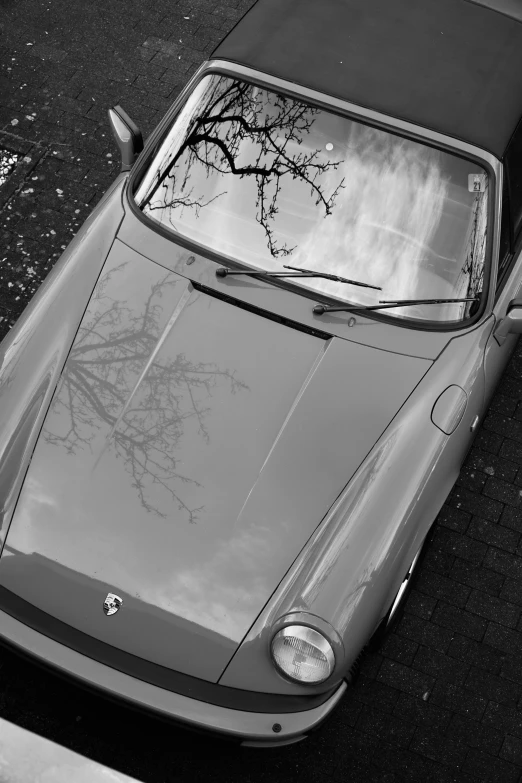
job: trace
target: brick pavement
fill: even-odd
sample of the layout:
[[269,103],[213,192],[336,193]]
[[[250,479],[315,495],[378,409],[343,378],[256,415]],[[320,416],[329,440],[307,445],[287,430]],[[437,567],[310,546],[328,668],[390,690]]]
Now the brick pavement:
[[[492,781],[508,783],[522,780],[522,351],[519,347],[502,380],[471,453],[433,529],[432,540],[400,623],[379,650],[364,657],[360,677],[333,717],[318,734],[300,745],[270,752],[252,751],[194,735],[100,700],[4,651],[0,652],[0,715],[145,781],[290,781],[304,778],[313,781],[465,783]],[[108,129],[105,111],[119,101],[147,133],[154,127],[191,73],[249,5],[252,0],[155,0],[154,4],[131,0],[4,0],[1,28],[0,145],[21,155],[15,176],[0,188],[0,329],[2,335],[13,324],[64,247],[117,173],[117,154]]]

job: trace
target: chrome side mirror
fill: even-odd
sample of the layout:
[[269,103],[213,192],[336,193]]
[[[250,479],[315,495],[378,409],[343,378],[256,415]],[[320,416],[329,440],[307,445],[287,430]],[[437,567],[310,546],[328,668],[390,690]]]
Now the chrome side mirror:
[[509,334],[522,334],[522,298],[515,298],[509,303],[505,317],[497,324],[494,332],[494,336],[498,344],[501,346]]
[[121,154],[121,172],[129,171],[143,148],[143,138],[140,130],[121,107],[118,105],[113,108],[109,109],[108,113],[112,132]]

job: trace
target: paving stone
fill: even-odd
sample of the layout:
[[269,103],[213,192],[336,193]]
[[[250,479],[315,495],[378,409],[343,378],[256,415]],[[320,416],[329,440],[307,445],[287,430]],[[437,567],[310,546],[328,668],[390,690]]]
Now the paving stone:
[[[506,506],[504,509],[500,518],[500,526],[506,527],[519,533],[522,533],[522,509],[514,508],[510,506]],[[516,481],[517,483],[522,472],[517,475]]]
[[478,748],[494,755],[498,755],[504,739],[504,733],[490,726],[476,720],[471,719],[455,713],[452,717],[446,733],[454,740],[467,747]]
[[495,674],[499,674],[508,654],[488,645],[460,635],[456,635],[451,642],[447,654],[451,657]]
[[462,609],[439,602],[432,616],[432,622],[439,625],[473,639],[480,641],[484,638],[487,626],[487,620]]
[[508,417],[512,417],[517,409],[517,401],[512,398],[513,397],[503,395],[501,392],[497,392],[490,403],[490,410]]
[[522,464],[522,444],[513,440],[512,441],[509,437],[504,439],[499,450],[500,452],[500,456],[519,464]]
[[387,712],[392,712],[400,696],[400,691],[396,688],[362,675],[360,675],[355,682],[350,691],[353,699],[361,703],[373,705]]
[[498,387],[498,393],[511,398],[518,402],[518,401],[522,400],[522,382],[509,377],[510,376],[504,376],[501,380]]
[[409,749],[414,751],[434,761],[440,762],[448,766],[456,766],[462,764],[466,757],[468,752],[468,747],[459,741],[434,731],[417,728]]
[[[449,576],[452,572],[455,560],[455,555],[438,547],[445,544],[440,544],[440,537],[436,538],[436,528],[435,534],[430,545],[424,555],[421,571],[423,574],[427,571],[433,571],[444,576]],[[448,539],[444,536],[444,542]]]
[[150,37],[142,43],[142,47],[147,48],[154,49],[170,56],[176,56],[183,51],[183,47],[173,42],[154,37]]
[[493,647],[508,653],[515,654],[522,653],[522,634],[518,631],[516,631],[496,623],[490,622],[484,636],[484,642]]
[[437,731],[443,731],[448,728],[452,717],[452,712],[437,706],[428,701],[416,698],[406,693],[401,692],[393,710],[393,713],[408,723],[426,728],[431,728]]
[[349,780],[354,783],[397,783],[399,779],[394,773],[387,771],[376,770],[373,764],[373,759],[369,754],[365,753],[363,757],[352,757],[344,762],[343,766],[339,768],[332,780],[339,781]]
[[455,771],[440,765],[436,765],[436,767],[429,773],[425,779],[425,783],[476,783],[472,776],[462,772],[460,768]]
[[446,652],[450,644],[454,634],[454,630],[438,626],[432,622],[428,622],[419,617],[407,614],[405,614],[398,624],[395,630],[396,633],[421,644],[441,652]]
[[422,569],[416,582],[416,589],[434,598],[444,600],[462,608],[466,605],[472,589],[467,586],[426,569]]
[[405,611],[411,614],[426,620],[429,620],[437,603],[437,599],[425,595],[419,592],[415,589],[412,589],[409,594],[405,604]]
[[36,57],[46,60],[50,60],[54,62],[62,62],[67,56],[67,51],[43,44],[39,44],[30,48],[29,54]]
[[475,693],[464,687],[441,681],[437,681],[429,695],[429,699],[430,703],[476,720],[482,719],[488,703],[488,699]]
[[505,738],[499,756],[522,767],[522,739],[508,735]]
[[508,482],[502,480],[491,476],[486,482],[483,489],[483,493],[484,495],[516,508],[519,508],[522,502],[522,493],[519,489]]
[[[380,766],[384,770],[393,770],[398,776],[400,780],[409,783],[418,783],[425,780],[428,776],[434,772],[435,766],[435,762],[420,754],[412,752],[407,749],[394,747],[386,743],[382,743],[373,750],[372,756],[374,763]],[[345,777],[343,781],[350,780]]]
[[338,779],[345,776],[346,770],[350,766],[353,759],[360,759],[366,757],[367,762],[366,767],[371,763],[371,757],[379,743],[379,738],[354,729],[347,732],[339,749],[339,763],[334,775]]
[[163,81],[143,75],[139,75],[134,81],[133,84],[139,89],[154,92],[164,97],[168,97],[172,91],[171,85]]
[[506,654],[504,661],[502,663],[500,675],[504,678],[522,685],[522,654]]
[[59,96],[53,100],[53,105],[55,109],[60,109],[61,111],[81,116],[85,114],[90,107],[90,101],[80,100],[64,96]]
[[522,558],[507,552],[502,551],[495,547],[489,547],[483,560],[484,566],[494,571],[515,579],[522,579]]
[[503,575],[482,566],[475,566],[468,562],[459,558],[455,558],[450,573],[451,578],[464,584],[482,591],[491,595],[498,596],[506,579]]
[[517,349],[515,351],[511,358],[506,370],[506,375],[519,379],[522,375],[522,357]]
[[133,62],[132,70],[125,70],[126,79],[131,81],[138,76],[145,76],[152,79],[161,80],[162,75],[165,73],[165,66],[158,66],[146,61],[140,60],[134,63]]
[[483,423],[483,428],[503,437],[508,437],[519,443],[522,442],[522,422],[518,422],[508,417],[489,411]]
[[348,780],[355,783],[366,783],[367,780],[371,783],[395,783],[399,780],[394,773],[387,770],[386,771],[377,769],[375,765],[375,760],[372,754],[368,750],[364,749],[357,753],[344,758],[338,766],[332,779],[335,781],[344,781]]
[[462,766],[463,771],[472,775],[477,782],[486,781],[489,783],[517,783],[520,775],[520,768],[506,761],[497,758],[480,750],[471,749],[467,757]]
[[372,736],[376,736],[388,742],[404,747],[408,746],[415,732],[415,727],[409,723],[397,717],[368,706],[364,706],[358,719],[355,728]]
[[[490,522],[474,515],[465,534],[474,539],[499,548],[509,552],[515,552],[520,540],[520,534],[515,531],[509,529],[500,524]],[[520,491],[516,490],[517,494]]]
[[481,616],[512,628],[516,627],[521,615],[521,609],[514,604],[487,594],[478,590],[473,590],[466,605],[466,609]]
[[472,666],[466,679],[465,685],[466,689],[474,692],[483,697],[502,705],[510,707],[516,707],[522,693],[521,687],[517,684],[473,666]]
[[484,518],[494,522],[498,521],[503,509],[502,503],[496,498],[486,498],[461,487],[455,487],[452,491],[448,500],[451,505],[464,511]]
[[[363,703],[355,699],[352,691],[350,689],[336,709],[336,716],[340,725],[354,727],[363,708]],[[326,723],[322,730],[329,734],[331,733],[331,729]]]
[[460,663],[456,661],[454,657],[449,656],[426,647],[420,646],[413,660],[413,668],[430,675],[436,676],[438,681],[446,681],[458,685],[463,685],[468,676],[470,669],[470,665],[464,662]]
[[435,677],[418,672],[411,668],[397,662],[385,659],[378,676],[378,680],[391,687],[418,697],[422,697],[429,693],[435,682]]
[[475,440],[475,445],[484,451],[494,454],[499,454],[502,445],[505,439],[504,437],[493,432],[481,428]]
[[500,592],[500,598],[514,604],[522,606],[522,581],[514,579],[506,578]]
[[474,492],[480,493],[484,488],[488,480],[488,475],[478,470],[464,465],[461,470],[458,478],[456,484]]
[[457,532],[461,533],[465,532],[471,518],[471,514],[445,504],[444,505],[437,518],[437,524],[441,525]]
[[180,90],[187,78],[184,65],[180,65],[179,68],[168,66],[160,78],[160,83],[166,83],[170,86],[171,94],[171,100],[174,101],[175,97],[175,91],[176,89]]
[[418,643],[398,635],[394,633],[390,633],[383,644],[379,649],[383,656],[407,665],[412,663],[418,648]]
[[[472,539],[466,535],[460,535],[454,531],[440,527],[436,527],[431,546],[435,549],[439,549],[468,561],[477,566],[481,565],[487,552],[488,548],[485,543]],[[482,511],[486,510],[483,507]]]
[[522,739],[522,710],[519,706],[515,708],[493,702],[490,702],[487,707],[482,719],[482,723],[489,729],[497,731],[503,735],[510,734]]

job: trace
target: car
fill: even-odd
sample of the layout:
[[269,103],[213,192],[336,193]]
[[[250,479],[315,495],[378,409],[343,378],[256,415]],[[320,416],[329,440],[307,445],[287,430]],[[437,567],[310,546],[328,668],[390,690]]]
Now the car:
[[109,111],[112,129],[121,152],[121,172],[1,346],[0,429],[0,635],[3,642],[89,687],[190,727],[215,732],[250,746],[272,747],[301,741],[333,711],[352,681],[364,650],[384,637],[399,616],[434,521],[448,496],[522,328],[522,12],[503,0],[259,0],[195,74],[144,146],[139,130],[119,105]]

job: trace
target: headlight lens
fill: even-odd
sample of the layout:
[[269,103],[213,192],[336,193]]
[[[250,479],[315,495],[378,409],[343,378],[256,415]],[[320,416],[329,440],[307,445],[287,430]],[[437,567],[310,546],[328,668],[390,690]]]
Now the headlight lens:
[[325,681],[334,670],[335,658],[332,647],[328,641],[321,633],[307,626],[292,625],[284,628],[274,635],[271,646],[272,657],[277,668],[286,676],[298,682],[315,684]]

